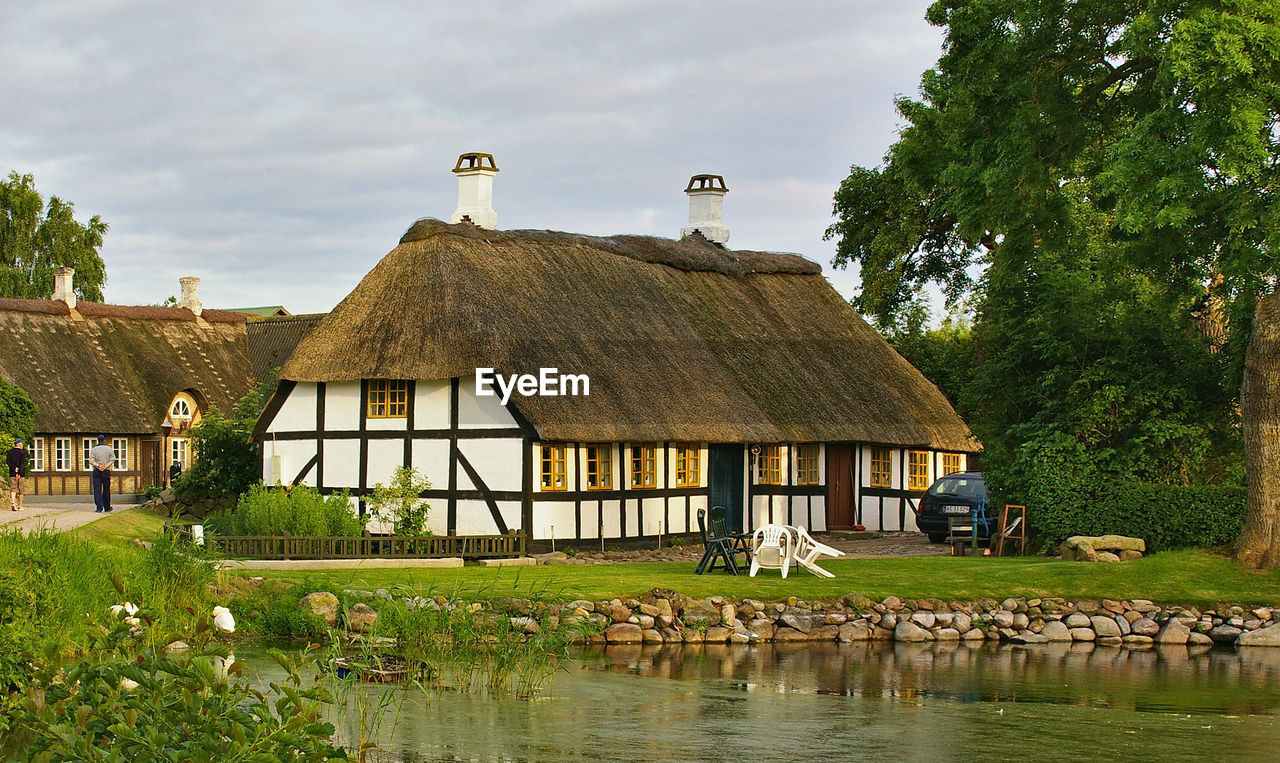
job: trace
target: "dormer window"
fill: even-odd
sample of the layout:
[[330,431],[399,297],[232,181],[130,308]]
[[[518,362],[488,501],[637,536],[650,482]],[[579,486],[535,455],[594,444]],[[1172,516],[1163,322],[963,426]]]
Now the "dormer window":
[[170,413],[172,418],[189,419],[192,417],[192,412],[189,404],[185,399],[179,398],[174,401]]

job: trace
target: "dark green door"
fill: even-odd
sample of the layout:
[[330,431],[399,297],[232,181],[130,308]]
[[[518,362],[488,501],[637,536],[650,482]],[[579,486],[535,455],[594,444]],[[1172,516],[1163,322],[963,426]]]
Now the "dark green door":
[[739,533],[742,529],[743,507],[743,488],[744,446],[739,444],[712,444],[708,447],[710,452],[709,475],[710,506],[725,506],[728,524],[730,529]]

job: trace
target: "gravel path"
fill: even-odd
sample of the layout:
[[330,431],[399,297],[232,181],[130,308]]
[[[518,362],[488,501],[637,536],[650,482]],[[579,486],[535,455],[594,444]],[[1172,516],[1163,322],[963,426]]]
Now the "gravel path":
[[[26,534],[41,528],[46,528],[56,532],[62,532],[91,523],[107,515],[94,512],[93,503],[37,503],[27,502],[21,512],[13,512],[8,506],[8,500],[6,496],[0,508],[0,532],[7,532],[17,529]],[[113,513],[131,510],[135,505],[118,505],[113,507]]]

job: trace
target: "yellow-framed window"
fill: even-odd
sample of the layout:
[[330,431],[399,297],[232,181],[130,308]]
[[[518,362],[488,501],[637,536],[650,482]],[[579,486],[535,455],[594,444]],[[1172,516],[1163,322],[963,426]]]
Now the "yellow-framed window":
[[891,449],[873,447],[870,451],[870,473],[869,486],[873,487],[888,488],[892,487],[892,473],[891,468],[892,462]]
[[407,418],[408,380],[378,379],[371,379],[368,383],[367,390],[368,394],[366,414],[367,418]]
[[586,487],[590,490],[603,490],[612,489],[612,445],[606,444],[599,445],[587,445],[586,450]]
[[800,485],[815,485],[820,483],[820,469],[819,465],[821,450],[821,445],[814,443],[796,445],[796,482]]
[[961,455],[954,453],[943,453],[941,456],[941,472],[943,476],[961,471]]
[[778,485],[782,484],[782,469],[781,446],[777,445],[767,445],[762,447],[758,459],[757,484]]
[[635,444],[630,446],[631,476],[629,485],[633,488],[656,488],[656,444]]
[[676,487],[684,488],[700,486],[700,445],[676,445]]
[[930,482],[928,473],[929,455],[927,451],[914,451],[908,451],[908,459],[907,490],[924,490],[928,488]]
[[541,467],[540,488],[544,491],[560,491],[567,490],[566,449],[564,445],[541,445],[540,450],[540,461]]

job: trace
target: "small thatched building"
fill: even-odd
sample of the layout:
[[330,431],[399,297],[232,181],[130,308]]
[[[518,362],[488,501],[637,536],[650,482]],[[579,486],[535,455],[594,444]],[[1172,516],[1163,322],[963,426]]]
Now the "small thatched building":
[[226,411],[252,387],[243,313],[201,308],[194,278],[183,278],[183,298],[178,307],[120,306],[76,300],[72,285],[73,271],[66,267],[57,273],[55,294],[51,300],[0,299],[0,376],[25,390],[38,407],[26,491],[30,496],[92,494],[88,452],[102,433],[118,455],[111,489],[118,494],[137,494],[147,485],[164,484],[171,462],[189,463],[188,431],[212,404]]
[[[264,444],[264,479],[365,495],[402,465],[414,466],[431,480],[429,526],[436,532],[475,534],[524,529],[534,540],[624,538],[696,531],[697,508],[723,504],[742,529],[777,521],[821,530],[856,527],[914,529],[912,504],[936,476],[961,469],[979,445],[940,392],[872,330],[822,276],[819,265],[795,255],[729,250],[705,237],[728,238],[718,219],[723,180],[703,175],[690,184],[691,227],[681,241],[639,236],[594,237],[546,231],[500,231],[477,227],[468,220],[497,218],[482,207],[491,189],[468,190],[469,175],[493,166],[463,167],[457,224],[421,219],[336,308],[296,348],[280,373],[280,383],[255,432]],[[589,377],[589,395],[553,375],[550,395],[513,393],[504,406],[483,369],[504,375],[554,373]]]

